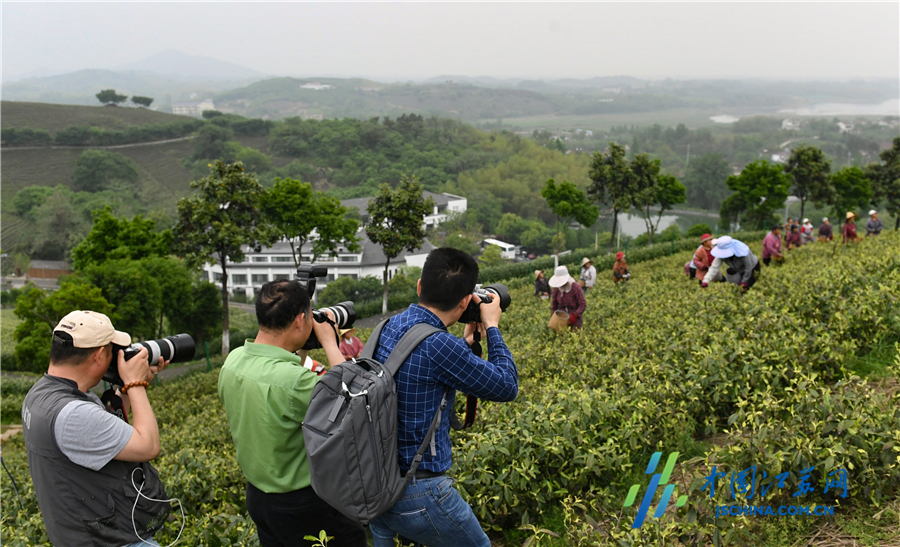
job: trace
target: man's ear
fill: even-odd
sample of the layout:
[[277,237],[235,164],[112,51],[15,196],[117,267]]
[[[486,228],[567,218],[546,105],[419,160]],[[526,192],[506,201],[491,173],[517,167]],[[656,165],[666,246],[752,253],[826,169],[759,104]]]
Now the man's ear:
[[417,296],[421,297],[421,279],[420,277],[417,281]]

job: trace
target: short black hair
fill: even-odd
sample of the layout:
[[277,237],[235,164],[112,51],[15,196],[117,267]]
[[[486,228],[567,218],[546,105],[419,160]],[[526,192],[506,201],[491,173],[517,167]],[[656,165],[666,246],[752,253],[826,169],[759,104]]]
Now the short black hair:
[[54,331],[51,345],[49,358],[51,363],[58,366],[62,365],[75,366],[83,364],[88,358],[92,354],[97,351],[100,347],[86,348],[78,348],[73,345],[73,340],[70,334],[64,331]]
[[421,292],[418,303],[434,307],[441,311],[449,311],[456,307],[463,298],[474,291],[477,282],[479,270],[478,265],[472,256],[460,250],[447,247],[441,247],[430,252],[424,264],[421,277]]
[[260,328],[276,331],[281,331],[287,328],[300,313],[310,313],[310,300],[306,289],[296,280],[276,280],[263,285],[257,297],[255,305],[257,318]]

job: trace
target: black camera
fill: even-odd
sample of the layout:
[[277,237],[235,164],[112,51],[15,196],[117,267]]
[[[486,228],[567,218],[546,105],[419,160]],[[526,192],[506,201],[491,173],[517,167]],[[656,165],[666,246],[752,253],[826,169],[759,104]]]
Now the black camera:
[[178,334],[161,339],[135,343],[129,346],[123,346],[113,345],[113,356],[109,367],[103,378],[106,382],[120,386],[124,385],[118,370],[118,350],[124,350],[124,360],[128,361],[139,353],[142,348],[147,348],[149,353],[148,358],[150,366],[156,366],[160,357],[170,363],[181,363],[190,361],[194,357],[196,349],[194,339],[188,334]]
[[[481,299],[481,303],[492,303],[495,297],[500,299],[500,304],[501,312],[506,310],[511,302],[511,298],[509,294],[508,289],[504,284],[497,283],[483,287],[477,286],[473,294]],[[461,316],[458,322],[463,323],[481,323],[480,304],[473,298],[466,309]]]
[[[334,317],[334,321],[338,329],[350,328],[356,320],[356,315],[354,311],[354,303],[350,301],[345,301],[330,307],[319,309],[312,308],[312,315],[314,320],[319,323],[327,322],[325,311],[330,311]],[[323,277],[327,275],[327,267],[321,266],[300,265],[297,269],[297,280],[306,290],[311,301],[315,295],[316,277]],[[322,347],[313,330],[302,349],[307,350],[317,349]]]

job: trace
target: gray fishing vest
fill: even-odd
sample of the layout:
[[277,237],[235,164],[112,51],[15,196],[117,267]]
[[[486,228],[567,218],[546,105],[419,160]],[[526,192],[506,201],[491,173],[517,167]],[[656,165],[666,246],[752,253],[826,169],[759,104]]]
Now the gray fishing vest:
[[32,387],[25,398],[22,411],[23,429],[29,465],[36,495],[50,541],[56,546],[71,545],[76,546],[117,547],[140,541],[135,532],[135,526],[141,539],[148,539],[162,527],[171,509],[169,503],[152,502],[140,497],[134,510],[134,525],[132,521],[132,509],[138,496],[132,484],[132,473],[135,468],[134,481],[139,488],[144,481],[142,493],[152,499],[168,499],[156,471],[150,464],[112,460],[97,472],[74,463],[58,448],[54,433],[55,422],[59,413],[69,402],[81,400],[96,404],[69,379],[46,375]]

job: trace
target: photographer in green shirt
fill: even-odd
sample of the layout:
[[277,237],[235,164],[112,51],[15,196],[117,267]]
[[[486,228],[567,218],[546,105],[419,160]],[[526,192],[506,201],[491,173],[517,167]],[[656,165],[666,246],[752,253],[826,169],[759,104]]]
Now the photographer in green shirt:
[[262,547],[305,546],[313,544],[302,538],[307,535],[318,536],[321,529],[333,538],[328,547],[365,547],[367,543],[363,528],[323,502],[311,489],[309,467],[301,428],[313,388],[319,377],[304,366],[307,351],[300,351],[313,330],[322,345],[330,364],[335,365],[344,361],[337,344],[338,336],[334,326],[313,321],[308,293],[297,281],[279,280],[264,284],[256,301],[256,313],[260,329],[256,339],[231,352],[221,370],[218,383],[219,396],[225,408],[240,467],[247,479],[247,509],[256,526]]

